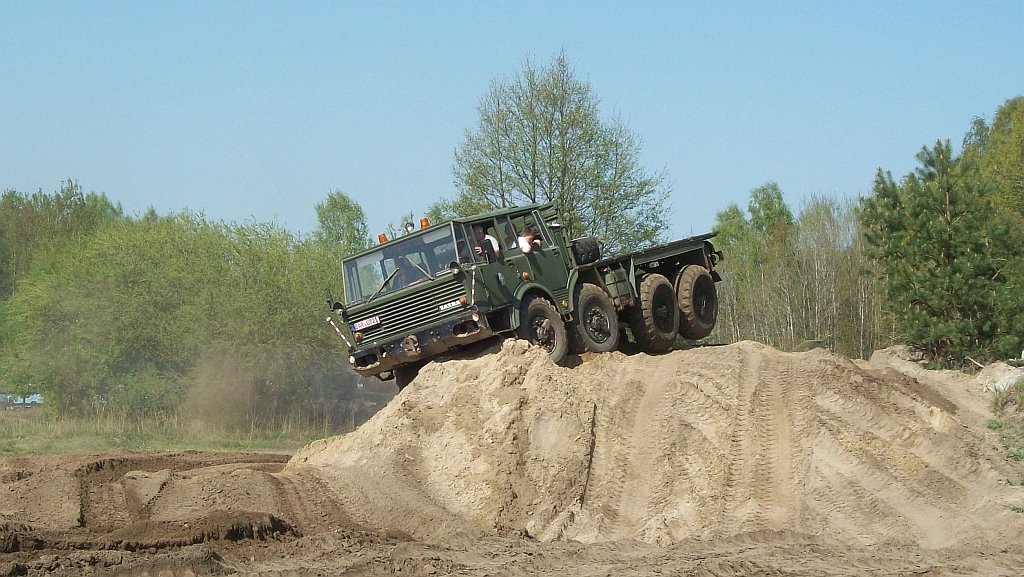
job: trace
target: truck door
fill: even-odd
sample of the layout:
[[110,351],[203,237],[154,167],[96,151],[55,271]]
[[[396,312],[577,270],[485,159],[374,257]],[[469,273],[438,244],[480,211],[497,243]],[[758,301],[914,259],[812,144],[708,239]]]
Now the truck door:
[[563,253],[564,249],[555,242],[553,236],[538,213],[534,212],[525,218],[517,218],[515,224],[520,224],[519,231],[528,226],[532,227],[541,240],[540,247],[534,247],[528,254],[524,254],[517,245],[514,249],[509,250],[507,260],[511,260],[520,277],[524,271],[529,272],[529,282],[534,282],[542,285],[552,292],[558,306],[561,311],[561,301],[568,300],[568,270]]
[[489,303],[487,308],[499,308],[511,302],[521,281],[514,269],[510,266],[507,234],[500,220],[488,219],[471,223],[466,228],[466,237],[474,239],[478,246],[479,242],[475,238],[475,228],[480,227],[484,235],[494,238],[498,244],[497,258],[492,260],[489,254],[472,253],[468,261],[475,263],[475,272],[469,274],[475,276],[473,283],[476,287],[474,298],[478,303],[485,299]]

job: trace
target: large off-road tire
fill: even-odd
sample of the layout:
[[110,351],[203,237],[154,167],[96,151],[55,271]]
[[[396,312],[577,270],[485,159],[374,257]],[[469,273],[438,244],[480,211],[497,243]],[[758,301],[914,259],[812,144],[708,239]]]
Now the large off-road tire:
[[679,324],[679,311],[675,291],[672,285],[665,276],[658,274],[650,274],[642,280],[637,301],[630,310],[629,317],[630,328],[638,345],[646,352],[657,353],[671,350],[678,332]]
[[572,252],[577,265],[583,265],[592,263],[598,261],[601,255],[601,249],[597,238],[592,236],[576,239],[572,241]]
[[564,360],[568,349],[568,341],[566,327],[560,315],[553,305],[543,298],[534,296],[523,302],[520,317],[520,324],[516,331],[518,337],[545,349],[553,362],[558,363]]
[[585,283],[580,286],[576,300],[576,311],[573,329],[585,350],[602,353],[617,350],[619,342],[619,326],[617,313],[611,300],[606,293],[594,284]]
[[709,335],[716,324],[718,308],[717,292],[715,283],[708,270],[702,266],[696,265],[690,265],[683,268],[677,277],[676,284],[676,292],[680,314],[679,333],[685,338],[695,340],[701,339]]

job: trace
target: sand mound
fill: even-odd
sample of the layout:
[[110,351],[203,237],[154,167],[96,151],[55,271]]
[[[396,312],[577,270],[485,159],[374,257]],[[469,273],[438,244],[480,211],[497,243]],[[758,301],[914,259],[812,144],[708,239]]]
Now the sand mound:
[[785,354],[753,342],[656,356],[611,354],[588,357],[572,369],[553,366],[542,352],[510,340],[478,358],[430,364],[410,387],[355,433],[313,443],[291,458],[278,454],[116,451],[97,455],[49,455],[0,458],[0,575],[221,574],[496,575],[610,574],[637,577],[660,573],[732,577],[756,574],[857,576],[867,574],[1019,575],[1024,561],[1024,469],[1010,462],[987,426],[990,386],[1008,373],[1000,366],[972,375],[923,370],[902,350],[881,351],[869,361],[852,362],[820,350]]
[[282,476],[312,474],[331,490],[334,502],[363,526],[426,538],[485,533],[523,533],[543,540],[570,539],[592,542],[630,538],[658,544],[775,531],[800,532],[858,545],[888,543],[935,548],[956,545],[966,539],[1020,539],[1024,491],[1006,482],[1022,478],[983,429],[987,400],[983,386],[960,374],[915,375],[916,365],[893,354],[857,364],[821,350],[786,354],[753,342],[653,356],[598,355],[573,368],[555,367],[541,352],[518,341],[505,341],[497,352],[470,360],[454,360],[425,366],[416,382],[356,432],[309,445],[294,456]]

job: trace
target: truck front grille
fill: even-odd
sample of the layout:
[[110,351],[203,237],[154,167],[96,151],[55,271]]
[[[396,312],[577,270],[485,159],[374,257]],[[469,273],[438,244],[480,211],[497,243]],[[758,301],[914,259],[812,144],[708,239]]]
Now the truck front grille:
[[366,308],[350,316],[352,324],[377,316],[381,322],[377,325],[363,330],[364,337],[357,347],[361,348],[397,337],[404,336],[429,325],[464,313],[467,308],[460,305],[443,309],[442,305],[447,305],[456,301],[466,294],[462,283],[449,276],[448,278],[429,281],[394,294],[378,298]]

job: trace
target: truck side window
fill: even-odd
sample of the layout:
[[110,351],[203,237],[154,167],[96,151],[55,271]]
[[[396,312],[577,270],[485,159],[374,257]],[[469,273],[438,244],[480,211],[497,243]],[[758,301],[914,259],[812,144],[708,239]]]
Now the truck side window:
[[515,231],[507,216],[505,217],[499,217],[497,221],[498,234],[495,235],[501,245],[503,250],[515,249],[517,245],[517,236]]
[[484,221],[471,224],[473,236],[472,248],[478,260],[482,260],[488,263],[493,263],[502,258],[502,243],[497,239],[494,221]]

